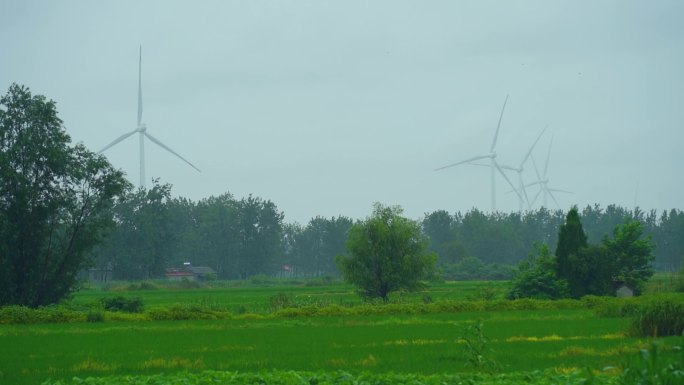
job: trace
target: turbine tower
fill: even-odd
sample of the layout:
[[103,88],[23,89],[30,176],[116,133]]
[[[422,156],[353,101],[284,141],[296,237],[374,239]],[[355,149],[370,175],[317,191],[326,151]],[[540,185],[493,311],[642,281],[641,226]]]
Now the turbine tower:
[[496,212],[496,200],[495,177],[495,173],[498,171],[517,194],[519,195],[517,190],[503,171],[501,167],[496,160],[497,155],[495,149],[499,133],[501,123],[506,104],[509,96],[507,95],[500,115],[495,133],[492,143],[490,147],[489,153],[483,155],[477,156],[455,163],[434,169],[437,171],[463,164],[469,163],[484,159],[490,159],[491,179],[491,194],[492,212]]
[[548,168],[552,145],[553,141],[553,136],[550,142],[546,160],[543,172],[540,176],[540,174],[533,156],[532,159],[531,157],[538,180],[534,182],[525,185],[525,187],[529,187],[535,185],[539,185],[540,189],[531,203],[534,204],[539,196],[539,195],[543,194],[543,207],[547,207],[548,197],[552,199],[558,208],[561,209],[560,205],[554,196],[552,192],[559,192],[573,194],[570,191],[552,188],[549,187]]
[[139,133],[139,148],[140,170],[140,187],[145,189],[145,162],[144,145],[145,137],[151,141],[179,158],[199,172],[202,172],[198,168],[173,150],[148,133],[146,125],[142,121],[142,115],[143,109],[142,100],[141,77],[141,48],[140,46],[139,67],[138,101],[137,128],[119,137],[100,150],[98,153],[102,153],[113,146],[136,133]]

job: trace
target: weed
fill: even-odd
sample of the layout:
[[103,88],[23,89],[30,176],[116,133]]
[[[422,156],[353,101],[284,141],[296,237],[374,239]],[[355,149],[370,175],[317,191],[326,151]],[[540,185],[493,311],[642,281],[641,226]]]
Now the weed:
[[281,292],[269,297],[269,303],[272,310],[275,311],[283,309],[292,306],[292,299],[290,295]]
[[143,302],[141,298],[137,297],[132,298],[128,298],[120,296],[115,297],[101,299],[102,304],[104,309],[108,311],[119,311],[131,313],[138,313],[142,312],[143,308]]
[[488,358],[492,351],[489,345],[489,340],[484,334],[484,323],[479,320],[467,326],[459,340],[464,341],[464,352],[467,365],[472,367],[478,371],[491,373],[499,370],[500,366],[495,360]]
[[654,338],[660,336],[672,336],[681,335],[684,331],[684,304],[680,302],[676,302],[672,300],[659,300],[646,304],[639,312],[639,313],[632,323],[629,333],[635,336],[653,336]]
[[625,367],[622,374],[619,379],[619,383],[623,385],[679,385],[684,383],[684,357],[681,346],[675,346],[673,350],[675,357],[672,359],[662,356],[662,349],[659,342],[654,341],[651,345],[651,350],[645,349],[640,350],[638,357]]
[[92,310],[87,313],[86,317],[86,321],[89,322],[93,323],[100,322],[104,322],[104,312],[97,310]]

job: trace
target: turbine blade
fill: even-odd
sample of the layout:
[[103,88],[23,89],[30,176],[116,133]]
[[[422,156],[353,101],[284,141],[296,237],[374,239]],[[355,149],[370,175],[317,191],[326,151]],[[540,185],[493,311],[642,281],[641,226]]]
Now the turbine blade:
[[537,180],[540,181],[542,180],[541,176],[539,172],[539,170],[534,159],[534,157],[529,158],[531,159],[535,170],[535,172],[537,176]]
[[475,161],[488,158],[491,158],[491,155],[481,155],[483,156],[478,156],[474,157],[455,163],[451,164],[435,169],[435,171],[437,171],[448,168],[453,167],[458,165]]
[[547,174],[549,161],[550,157],[553,140],[553,135],[552,135],[547,154],[547,157],[543,173],[544,178],[546,178]]
[[510,180],[496,161],[493,162],[493,163],[495,167],[504,178],[511,187],[516,194],[521,200],[522,198],[520,194]]
[[565,190],[560,189],[556,189],[551,188],[547,189],[548,191],[557,192],[572,194],[574,194],[573,192]]
[[531,155],[532,152],[534,148],[548,127],[548,124],[540,133],[532,145],[523,159],[520,164],[520,169],[522,169],[524,164]]
[[521,171],[519,168],[516,168],[511,166],[498,164],[498,165],[501,169],[518,172]]
[[542,192],[542,189],[539,189],[539,190],[535,196],[531,204],[532,207],[536,201],[539,197]]
[[531,206],[530,206],[531,204],[529,200],[529,197],[526,191],[526,189],[523,185],[522,190],[523,193],[525,204],[526,202],[529,210]]
[[137,131],[138,130],[134,130],[130,132],[123,135],[116,139],[106,146],[99,151],[98,150],[98,154],[103,152],[106,150],[122,141],[128,137],[136,133]]
[[505,108],[509,95],[507,93],[505,100],[500,116],[497,126],[497,127],[490,150],[490,152],[494,152],[494,149],[496,145],[499,133],[501,123]]
[[525,202],[528,206],[528,210],[530,206],[530,204],[529,197],[526,191],[525,185],[523,181],[522,174],[522,169],[518,171],[518,174],[520,189],[522,192],[524,199]]
[[139,77],[138,98],[138,108],[137,123],[138,127],[140,127],[142,118],[143,107],[142,102],[141,79],[141,47],[140,45],[139,66]]
[[547,192],[548,194],[552,199],[558,208],[559,209],[561,209],[561,207],[558,202],[554,196],[551,192],[551,190],[547,189]]
[[201,170],[199,169],[187,160],[167,146],[165,145],[157,139],[150,135],[150,134],[146,132],[143,134],[153,142],[161,147],[175,155],[182,160],[199,172],[201,172]]

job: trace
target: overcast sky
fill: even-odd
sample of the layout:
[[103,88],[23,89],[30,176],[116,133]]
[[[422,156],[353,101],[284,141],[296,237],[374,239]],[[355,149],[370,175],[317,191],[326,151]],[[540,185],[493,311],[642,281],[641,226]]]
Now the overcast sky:
[[[403,206],[407,216],[417,219],[434,210],[466,211],[473,207],[491,211],[489,168],[463,165],[436,172],[435,168],[489,152],[504,100],[509,95],[495,151],[499,164],[517,166],[544,126],[549,127],[532,154],[542,173],[552,136],[553,142],[547,174],[550,187],[573,192],[554,194],[562,208],[598,203],[655,209],[684,208],[684,74],[684,1],[670,1],[319,1],[37,1],[1,0],[0,5],[0,90],[4,95],[13,81],[56,101],[58,110],[71,139],[97,151],[124,133],[137,129],[138,46],[142,45],[143,120],[148,132],[201,169],[201,174],[150,141],[146,142],[146,175],[173,185],[173,194],[196,200],[228,192],[239,198],[252,194],[272,201],[285,213],[286,221],[305,223],[315,215],[366,218],[374,201]],[[123,169],[136,186],[139,178],[138,134],[104,152],[115,167]],[[500,175],[495,178],[497,210],[517,211],[518,199]],[[538,180],[530,160],[522,172],[525,184]],[[537,186],[527,189],[529,196],[537,195]],[[511,181],[517,185],[517,174],[510,172]]]

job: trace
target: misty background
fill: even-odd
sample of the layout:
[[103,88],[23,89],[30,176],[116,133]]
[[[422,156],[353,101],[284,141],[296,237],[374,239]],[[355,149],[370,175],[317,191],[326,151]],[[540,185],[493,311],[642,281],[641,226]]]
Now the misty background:
[[[0,85],[3,95],[13,81],[56,101],[59,114],[71,138],[97,152],[119,136],[136,128],[139,48],[142,44],[143,120],[148,132],[201,169],[201,174],[148,140],[145,147],[148,188],[152,177],[173,185],[173,195],[196,200],[229,192],[238,198],[251,194],[273,201],[289,221],[305,223],[314,216],[366,217],[375,201],[403,206],[408,217],[419,218],[432,211],[490,210],[490,174],[487,168],[464,165],[436,172],[435,168],[488,152],[504,100],[510,94],[496,149],[500,164],[517,165],[543,127],[550,126],[532,154],[541,169],[553,134],[553,143],[548,172],[550,186],[574,192],[555,195],[562,209],[598,203],[660,210],[683,207],[684,180],[681,176],[684,109],[684,52],[682,48],[684,3],[677,1],[519,1],[432,1],[261,1],[171,2],[3,1],[0,5]],[[138,184],[138,139],[136,134],[105,153],[115,167],[123,169],[132,183]],[[497,175],[497,210],[517,211],[518,199]],[[530,162],[524,175],[526,183],[537,179]]]

